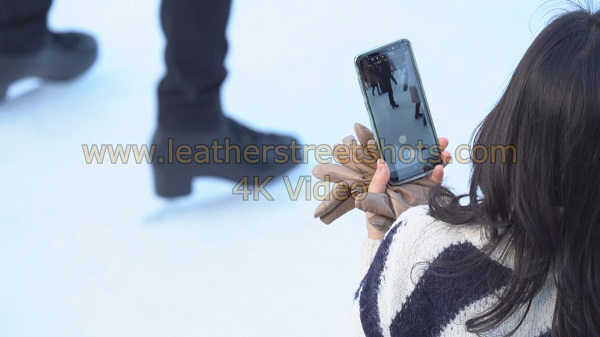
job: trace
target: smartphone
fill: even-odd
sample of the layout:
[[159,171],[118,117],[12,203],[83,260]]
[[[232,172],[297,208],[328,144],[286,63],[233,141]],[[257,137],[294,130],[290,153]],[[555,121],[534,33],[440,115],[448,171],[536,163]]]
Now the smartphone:
[[441,148],[439,144],[419,74],[411,44],[408,40],[402,39],[357,55],[354,60],[360,86],[380,156],[385,159],[390,170],[390,184],[398,185],[412,181],[427,175],[435,166],[442,163]]

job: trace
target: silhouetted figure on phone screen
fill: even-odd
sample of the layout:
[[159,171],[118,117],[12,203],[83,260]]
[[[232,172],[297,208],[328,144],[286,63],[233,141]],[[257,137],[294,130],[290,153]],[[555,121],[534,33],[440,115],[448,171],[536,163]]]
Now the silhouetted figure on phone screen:
[[379,82],[380,80],[380,74],[379,69],[375,65],[368,57],[364,57],[359,61],[360,69],[361,74],[362,72],[362,76],[366,81],[366,87],[371,89],[372,95],[375,96],[375,89],[377,89],[378,94],[382,96],[382,93]]
[[423,125],[426,126],[427,124],[426,118],[424,114],[421,111],[422,102],[421,101],[420,96],[416,87],[417,86],[409,86],[410,96],[411,94],[411,100],[415,105],[415,120],[421,118],[423,118]]
[[380,86],[381,86],[383,92],[387,92],[390,104],[395,110],[399,105],[394,101],[393,91],[391,83],[392,76],[390,63],[388,58],[384,56],[380,56],[378,64],[381,76]]

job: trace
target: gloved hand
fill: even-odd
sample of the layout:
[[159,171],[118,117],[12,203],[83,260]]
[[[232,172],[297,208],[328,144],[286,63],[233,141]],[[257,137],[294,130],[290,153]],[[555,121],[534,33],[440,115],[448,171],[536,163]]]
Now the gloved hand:
[[356,123],[354,128],[358,138],[359,142],[352,136],[345,137],[340,144],[334,145],[334,158],[339,164],[319,164],[313,168],[312,173],[318,179],[334,183],[328,196],[315,210],[314,216],[320,218],[325,224],[329,224],[347,212],[355,208],[355,199],[366,196],[368,186],[375,172],[378,155],[373,134],[369,129],[360,124]]
[[[365,198],[355,200],[356,207],[366,212],[368,225],[374,227],[375,231],[381,233],[381,237],[385,234],[395,220],[405,211],[410,207],[427,203],[427,196],[429,189],[438,183],[427,177],[421,178],[412,182],[396,186],[387,184],[389,177],[389,170],[382,160],[383,171],[387,171],[387,176],[382,178],[376,174],[373,178]],[[381,184],[374,181],[378,179],[386,179]]]
[[[344,138],[343,145],[351,149],[349,156],[338,155],[344,151],[334,151],[334,158],[341,164],[318,164],[311,173],[320,180],[327,180],[334,183],[330,195],[316,208],[314,216],[320,218],[324,223],[329,224],[344,214],[356,207],[369,213],[368,222],[385,232],[397,217],[409,207],[427,203],[427,191],[433,186],[441,182],[443,171],[436,169],[433,180],[427,177],[422,178],[407,184],[397,186],[393,185],[387,185],[384,193],[366,193],[377,167],[378,154],[373,135],[371,131],[363,125],[355,123],[355,131],[361,145],[356,144],[354,137],[350,136]],[[447,146],[447,139],[439,139],[443,149]],[[449,156],[448,152],[443,152],[444,163]]]

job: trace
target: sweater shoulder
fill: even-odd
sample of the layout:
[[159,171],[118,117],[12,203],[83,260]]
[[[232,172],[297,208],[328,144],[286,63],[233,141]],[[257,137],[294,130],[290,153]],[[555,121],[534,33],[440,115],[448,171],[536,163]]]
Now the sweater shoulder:
[[449,224],[434,218],[430,215],[428,206],[424,205],[410,208],[399,217],[391,227],[396,230],[391,230],[387,233],[395,237],[390,239],[392,244],[407,244],[411,243],[415,244],[415,249],[429,252],[430,258],[435,256],[441,251],[437,249],[431,251],[431,246],[443,248],[453,245],[469,243],[479,250],[487,243],[486,235],[481,225],[455,225]]
[[[427,206],[412,207],[402,214],[392,226],[381,244],[357,294],[357,301],[360,307],[360,321],[366,336],[458,336],[474,336],[465,330],[465,321],[488,309],[495,302],[500,291],[507,283],[511,270],[508,266],[500,263],[494,258],[494,254],[487,256],[482,249],[488,242],[483,226],[475,224],[463,225],[452,225],[431,217]],[[541,309],[547,307],[552,308],[552,294],[548,287],[532,306],[539,312],[528,317],[521,331],[532,336],[539,336],[546,332],[551,324],[552,313]],[[447,271],[431,265],[435,260],[450,261],[459,261],[466,257],[480,255],[485,262],[477,269],[456,277],[442,277]],[[505,324],[497,331],[507,331]]]

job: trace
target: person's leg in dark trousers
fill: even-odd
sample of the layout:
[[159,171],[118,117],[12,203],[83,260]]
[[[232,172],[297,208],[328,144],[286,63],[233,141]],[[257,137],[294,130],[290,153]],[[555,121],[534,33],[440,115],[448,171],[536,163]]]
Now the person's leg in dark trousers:
[[51,0],[0,0],[0,100],[4,99],[9,86],[20,79],[27,77],[38,77],[53,80],[67,80],[75,77],[86,71],[95,62],[97,55],[97,45],[95,39],[88,35],[80,33],[63,33],[59,34],[49,31],[47,27],[47,14],[52,2]]
[[224,62],[227,50],[226,30],[231,4],[230,0],[162,0],[161,21],[167,41],[165,57],[167,71],[158,88],[159,114],[159,125],[176,129],[185,129],[193,131],[212,129],[221,121],[223,115],[220,100],[220,88],[226,76]]
[[399,105],[396,104],[393,94],[393,91],[391,87],[390,87],[388,91],[388,97],[390,104],[394,109],[398,107]]
[[419,101],[417,104],[416,102],[415,109],[415,119],[417,119],[421,117],[422,115],[421,111],[420,113],[421,104]]
[[47,28],[47,14],[53,0],[0,0],[0,53],[23,53],[35,51],[41,48]]
[[393,89],[391,85],[391,80],[390,78],[386,76],[380,84],[383,84],[382,89],[384,88],[386,89],[381,91],[383,91],[387,90],[389,102],[393,109],[395,109],[400,106],[395,102],[395,101],[393,93]]
[[[163,0],[161,10],[161,20],[167,41],[165,56],[167,72],[158,87],[158,126],[152,141],[156,148],[153,165],[155,188],[157,194],[164,197],[174,197],[190,194],[193,176],[214,176],[237,182],[246,177],[251,185],[254,177],[265,178],[279,175],[290,169],[297,161],[274,162],[274,151],[261,152],[257,163],[246,161],[243,152],[248,146],[257,146],[260,150],[267,146],[288,145],[295,140],[289,136],[257,132],[236,122],[224,114],[221,107],[220,90],[226,75],[224,63],[228,45],[225,34],[231,4],[229,0]],[[208,155],[197,156],[193,154],[184,161],[175,160],[169,163],[165,158],[172,158],[172,150],[189,146],[193,149],[205,147],[211,148]],[[219,147],[230,143],[230,148],[214,149],[215,141]]]

